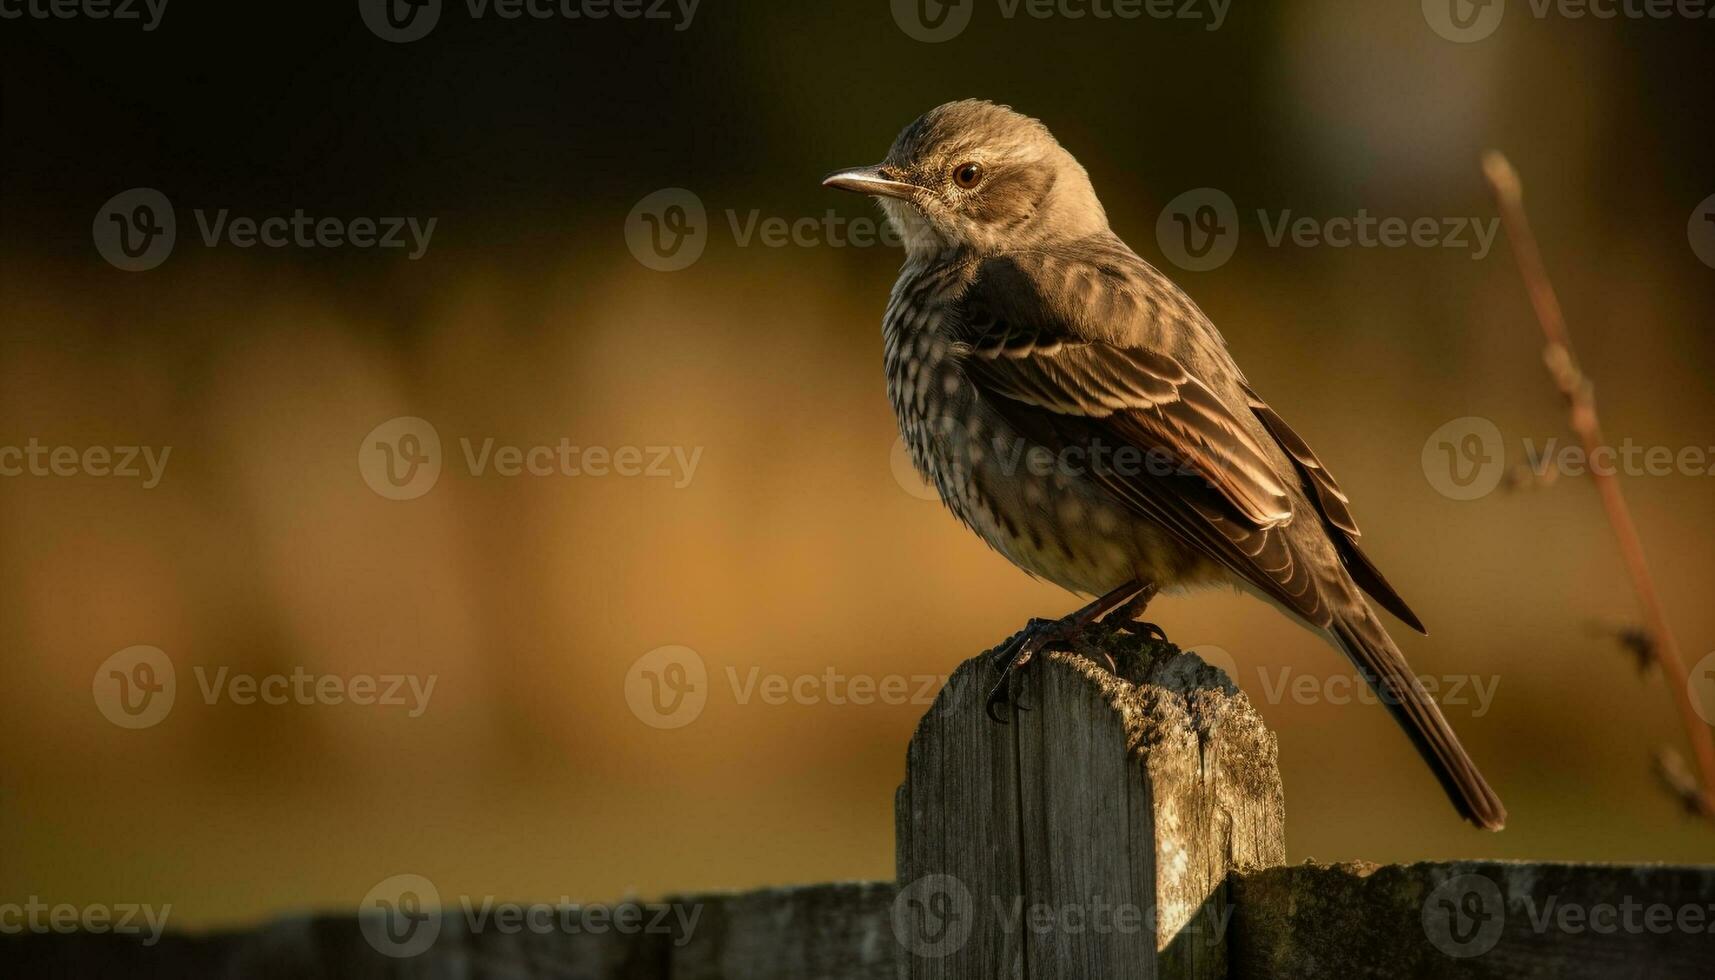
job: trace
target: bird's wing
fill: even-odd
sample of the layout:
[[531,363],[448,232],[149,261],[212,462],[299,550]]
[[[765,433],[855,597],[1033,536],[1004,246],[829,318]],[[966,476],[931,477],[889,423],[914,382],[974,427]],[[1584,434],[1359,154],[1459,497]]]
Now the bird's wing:
[[[1299,474],[1283,473],[1261,442],[1267,436],[1228,407],[1212,388],[1167,353],[1090,337],[1098,328],[1077,322],[1014,267],[991,267],[974,279],[961,301],[961,341],[968,345],[965,368],[982,397],[1025,436],[1053,450],[1098,445],[1129,447],[1142,455],[1142,465],[1128,465],[1115,456],[1109,464],[1088,466],[1088,475],[1130,509],[1162,526],[1186,545],[1209,555],[1311,624],[1325,628],[1334,618],[1314,570],[1292,545],[1286,531],[1295,517],[1290,484]],[[1093,310],[1112,305],[1097,300]]]
[[1246,384],[1244,388],[1252,411],[1259,418],[1280,447],[1290,456],[1311,496],[1348,571],[1359,586],[1385,608],[1420,633],[1428,633],[1420,619],[1361,549],[1357,541],[1361,533],[1349,508],[1349,499],[1341,490],[1333,476],[1303,439],[1266,403]]

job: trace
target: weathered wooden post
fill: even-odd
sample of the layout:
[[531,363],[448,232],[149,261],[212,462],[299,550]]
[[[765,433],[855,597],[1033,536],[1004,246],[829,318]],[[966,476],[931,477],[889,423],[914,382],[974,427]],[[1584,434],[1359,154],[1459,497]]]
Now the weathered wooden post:
[[1275,737],[1224,674],[1169,646],[1122,634],[1104,638],[1087,654],[1114,657],[1124,680],[1084,656],[1058,653],[1031,667],[1022,692],[1027,709],[1002,726],[986,718],[983,705],[995,675],[979,657],[958,668],[910,743],[906,776],[896,798],[898,894],[892,913],[901,977],[988,980],[998,977],[1226,978],[1227,876],[1234,868],[1273,866],[1284,862],[1284,808]]

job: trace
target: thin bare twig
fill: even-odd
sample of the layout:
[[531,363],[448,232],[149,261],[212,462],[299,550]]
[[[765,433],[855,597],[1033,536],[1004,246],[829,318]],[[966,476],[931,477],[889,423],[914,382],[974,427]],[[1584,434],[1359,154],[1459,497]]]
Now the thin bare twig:
[[[1522,188],[1516,172],[1503,155],[1492,151],[1484,157],[1483,169],[1493,192],[1535,313],[1547,342],[1543,354],[1545,365],[1568,404],[1570,425],[1590,459],[1605,445],[1597,417],[1592,385],[1579,369],[1555,292],[1548,277],[1522,203]],[[1690,786],[1677,789],[1708,818],[1715,819],[1715,742],[1693,703],[1688,674],[1647,564],[1642,542],[1614,472],[1592,468],[1589,475],[1597,488],[1643,612],[1654,657],[1673,689],[1701,777]]]

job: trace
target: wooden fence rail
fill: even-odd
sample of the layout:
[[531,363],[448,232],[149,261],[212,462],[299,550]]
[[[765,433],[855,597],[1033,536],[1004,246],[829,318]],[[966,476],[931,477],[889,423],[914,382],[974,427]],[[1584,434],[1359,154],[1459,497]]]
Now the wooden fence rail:
[[[169,933],[151,946],[132,936],[9,927],[0,895],[0,974],[8,977],[559,978],[566,980],[827,980],[1049,978],[1453,977],[1664,978],[1715,976],[1715,868],[1504,863],[1284,866],[1284,810],[1274,737],[1223,674],[1170,647],[1119,634],[1081,655],[1055,654],[1033,667],[1021,695],[1028,708],[1002,727],[983,716],[991,672],[978,658],[957,670],[916,731],[896,803],[898,882],[832,884],[586,908],[528,907],[521,916],[474,916],[454,901],[425,906],[407,881],[359,914],[288,920],[250,931],[198,936]],[[1124,680],[1105,669],[1111,656]]]

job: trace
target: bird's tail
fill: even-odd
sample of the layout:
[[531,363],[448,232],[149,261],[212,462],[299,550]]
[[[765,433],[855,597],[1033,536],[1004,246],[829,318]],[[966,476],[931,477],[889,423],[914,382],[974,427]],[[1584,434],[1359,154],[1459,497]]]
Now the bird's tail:
[[1330,632],[1414,743],[1463,817],[1483,830],[1502,830],[1507,816],[1504,805],[1488,785],[1437,706],[1418,681],[1384,627],[1367,607],[1333,623]]

